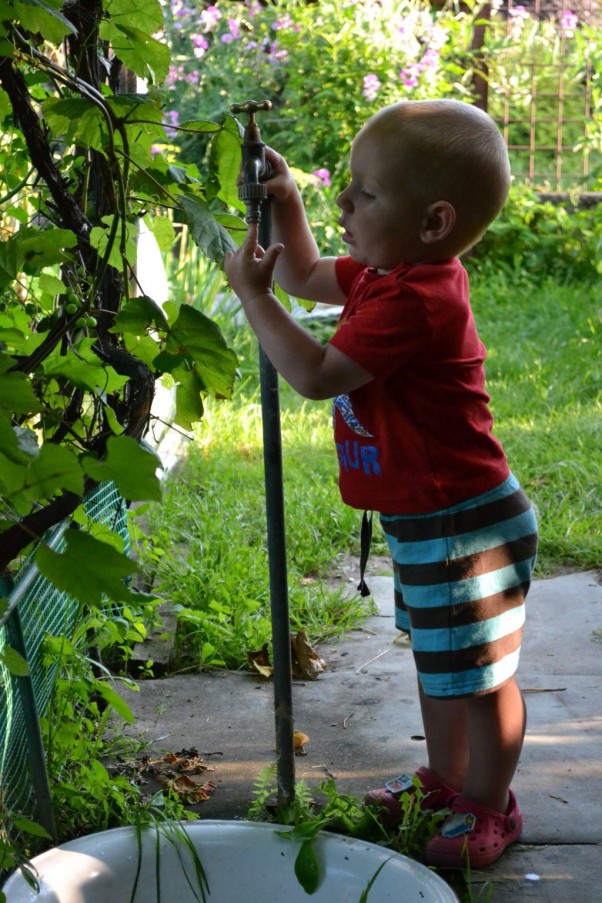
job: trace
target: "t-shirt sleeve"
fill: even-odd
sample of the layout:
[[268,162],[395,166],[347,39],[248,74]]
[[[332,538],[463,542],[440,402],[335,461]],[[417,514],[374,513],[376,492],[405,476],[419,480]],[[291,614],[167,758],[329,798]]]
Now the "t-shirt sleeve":
[[399,293],[393,292],[384,296],[379,292],[369,293],[355,309],[348,312],[344,310],[335,333],[330,340],[331,344],[373,376],[379,378],[387,377],[396,370],[423,355],[431,340],[431,331],[424,305],[419,295],[409,288]]
[[349,256],[338,257],[335,263],[335,274],[340,287],[346,296],[350,295],[351,288],[355,279],[362,271],[365,267]]

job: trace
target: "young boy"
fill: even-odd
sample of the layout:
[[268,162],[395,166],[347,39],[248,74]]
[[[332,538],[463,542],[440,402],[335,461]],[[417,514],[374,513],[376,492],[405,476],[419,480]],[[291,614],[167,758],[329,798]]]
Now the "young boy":
[[[525,707],[515,676],[520,649],[525,601],[536,553],[537,527],[530,503],[509,470],[502,447],[494,436],[484,381],[485,350],[477,334],[469,301],[467,274],[457,257],[475,244],[504,205],[511,180],[506,149],[493,120],[476,108],[458,101],[418,101],[393,104],[372,117],[353,140],[350,161],[351,180],[336,200],[349,257],[321,258],[308,225],[299,192],[284,159],[268,148],[274,243],[265,251],[257,246],[257,225],[250,226],[244,245],[226,258],[225,271],[263,348],[277,370],[303,396],[315,399],[332,398],[342,500],[357,509],[378,511],[393,556],[397,626],[411,634],[428,758],[413,779],[427,792],[424,808],[452,810],[427,848],[427,862],[437,866],[481,867],[494,862],[521,833],[522,817],[510,785],[517,766],[525,731]],[[336,332],[324,347],[289,315],[271,292],[273,276],[288,293],[308,300],[345,305]],[[402,817],[398,794],[413,781],[404,779],[367,795],[391,825]]]

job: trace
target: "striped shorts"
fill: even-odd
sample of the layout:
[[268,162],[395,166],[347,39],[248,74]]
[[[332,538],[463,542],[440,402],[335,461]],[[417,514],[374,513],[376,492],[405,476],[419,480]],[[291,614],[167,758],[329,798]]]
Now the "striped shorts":
[[525,603],[537,552],[537,522],[530,502],[513,475],[495,489],[457,505],[430,514],[409,516],[381,515],[380,520],[386,535],[393,562],[396,615],[396,626],[410,634],[419,679],[426,696],[456,698],[481,694],[494,690],[514,675],[518,665],[525,614]]

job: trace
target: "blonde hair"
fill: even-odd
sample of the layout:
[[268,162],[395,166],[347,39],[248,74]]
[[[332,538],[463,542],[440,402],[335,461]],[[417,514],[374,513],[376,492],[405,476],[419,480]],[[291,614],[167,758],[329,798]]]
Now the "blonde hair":
[[470,245],[478,240],[503,207],[508,194],[511,178],[507,149],[500,131],[489,115],[468,103],[452,100],[427,100],[423,101],[403,101],[384,108],[369,120],[359,134],[368,129],[391,148],[396,168],[407,190],[415,200],[427,205],[443,199],[454,206],[458,220],[458,231]]

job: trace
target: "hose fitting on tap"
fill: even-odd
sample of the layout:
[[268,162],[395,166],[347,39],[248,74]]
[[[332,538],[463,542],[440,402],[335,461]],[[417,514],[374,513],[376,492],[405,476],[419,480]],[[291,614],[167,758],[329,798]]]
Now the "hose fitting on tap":
[[265,145],[261,139],[260,130],[255,119],[255,114],[259,111],[270,110],[272,106],[271,102],[267,100],[259,102],[250,100],[242,104],[235,104],[230,107],[232,114],[247,113],[248,121],[245,127],[242,148],[242,161],[243,181],[239,184],[238,193],[240,199],[244,202],[247,209],[246,223],[259,223],[261,219],[261,207],[263,202],[267,200],[267,190],[263,182],[270,176],[270,168],[265,159]]

